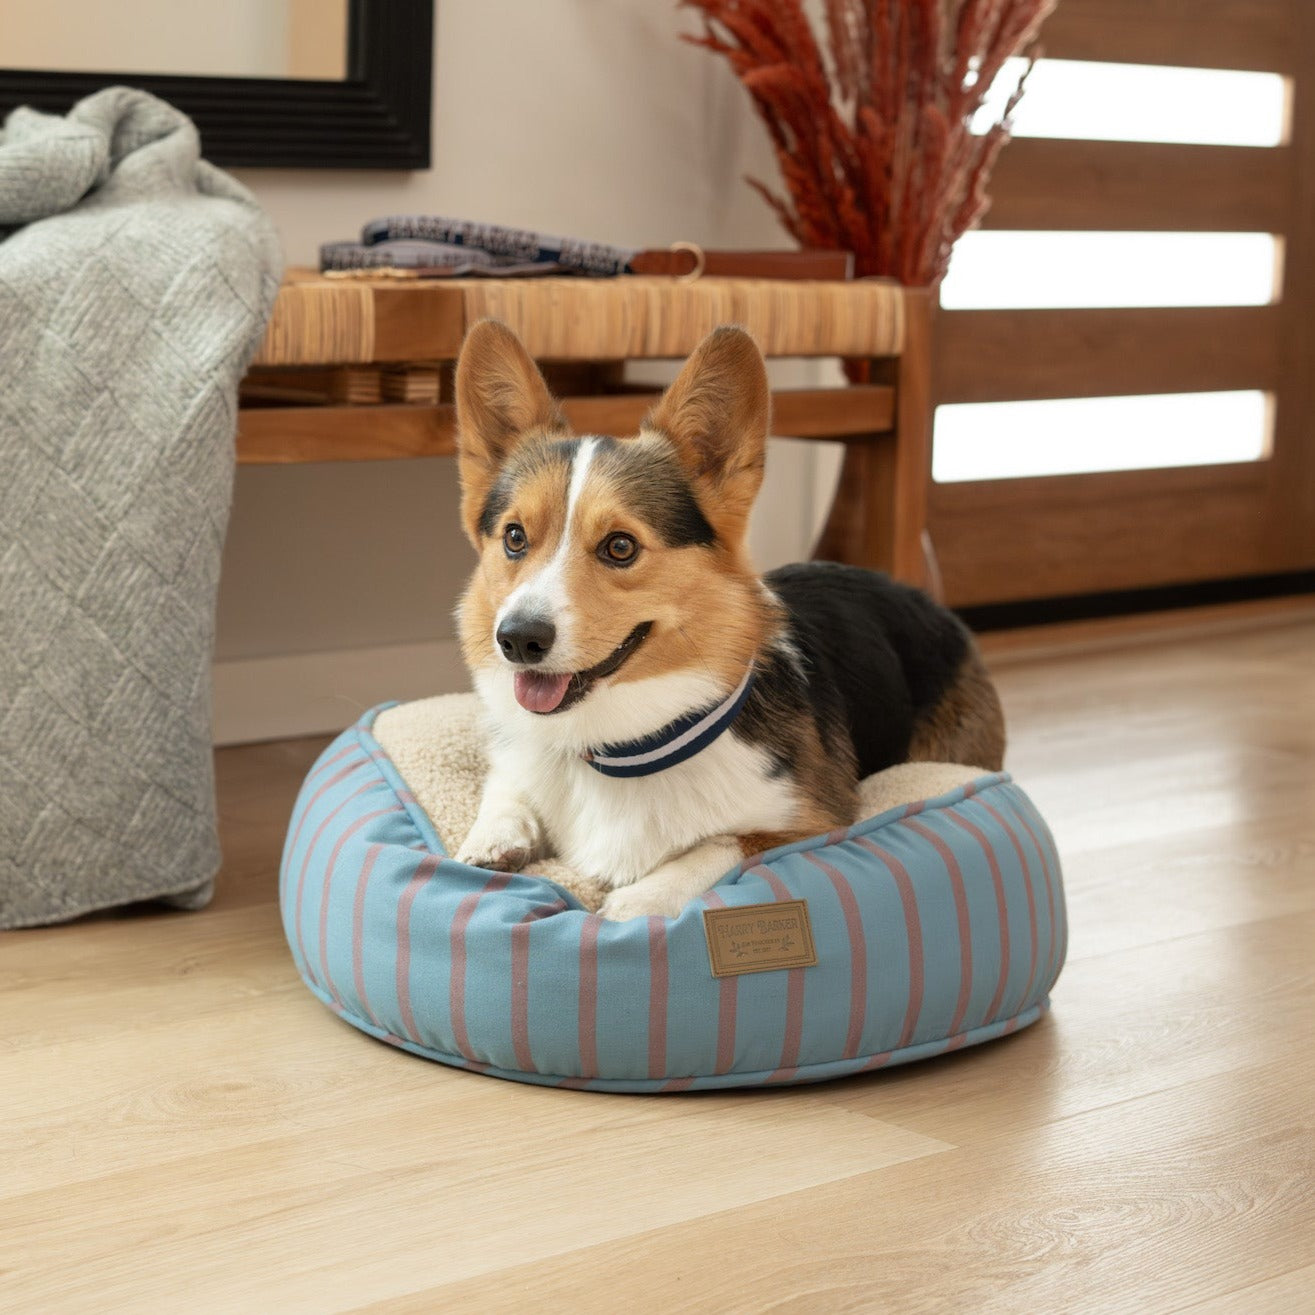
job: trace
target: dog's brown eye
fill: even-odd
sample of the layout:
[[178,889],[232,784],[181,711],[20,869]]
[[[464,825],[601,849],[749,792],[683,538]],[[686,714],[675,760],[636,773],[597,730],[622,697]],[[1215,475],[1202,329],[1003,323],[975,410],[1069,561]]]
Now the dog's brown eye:
[[528,540],[523,527],[515,523],[511,523],[506,528],[503,536],[504,548],[508,556],[514,558],[523,555],[528,546]]
[[639,550],[638,544],[632,536],[622,533],[616,533],[607,537],[599,547],[599,555],[606,563],[614,565],[626,565],[633,561]]

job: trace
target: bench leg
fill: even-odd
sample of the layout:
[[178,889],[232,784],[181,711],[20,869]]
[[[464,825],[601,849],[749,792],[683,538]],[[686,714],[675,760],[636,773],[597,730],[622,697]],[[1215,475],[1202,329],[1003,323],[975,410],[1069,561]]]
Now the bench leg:
[[814,553],[816,559],[840,561],[884,571],[940,597],[940,578],[926,524],[931,461],[931,293],[912,288],[905,293],[906,337],[904,352],[897,360],[872,362],[874,381],[888,380],[897,386],[895,431],[845,439],[845,455],[832,506]]

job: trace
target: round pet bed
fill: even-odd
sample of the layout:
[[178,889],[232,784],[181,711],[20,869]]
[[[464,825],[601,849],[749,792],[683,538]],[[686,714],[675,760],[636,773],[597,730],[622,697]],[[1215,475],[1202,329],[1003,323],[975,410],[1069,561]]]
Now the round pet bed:
[[[867,806],[898,801],[848,829],[775,850],[741,865],[677,917],[608,922],[587,911],[597,895],[549,863],[517,876],[471,868],[449,858],[473,815],[483,770],[473,695],[371,710],[326,749],[300,790],[279,877],[283,924],[298,968],[309,989],[342,1018],[372,1037],[446,1064],[533,1083],[625,1092],[655,1092],[815,1081],[904,1063],[1007,1035],[1037,1020],[1065,958],[1066,928],[1059,864],[1049,830],[1029,799],[1007,774],[923,764],[893,769],[863,783]],[[923,799],[908,787],[948,781],[955,787]]]

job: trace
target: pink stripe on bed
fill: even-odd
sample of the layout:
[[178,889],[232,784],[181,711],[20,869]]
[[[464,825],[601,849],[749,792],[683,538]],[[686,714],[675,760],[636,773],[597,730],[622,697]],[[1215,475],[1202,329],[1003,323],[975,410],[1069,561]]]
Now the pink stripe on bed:
[[412,905],[419,891],[433,875],[441,860],[438,855],[426,855],[419,863],[414,874],[400,896],[397,913],[397,951],[395,973],[396,992],[406,1039],[419,1044],[420,1040],[411,1009],[409,977],[410,969],[410,922]]
[[945,864],[950,881],[956,913],[960,952],[960,988],[949,1030],[956,1034],[962,1026],[971,992],[973,971],[970,923],[963,877],[957,859],[943,838],[924,824],[914,819],[906,819],[903,824],[932,844]]
[[1000,1012],[1010,969],[1011,947],[1007,903],[1002,874],[996,854],[989,839],[976,824],[949,810],[946,814],[949,820],[974,838],[981,847],[991,873],[997,906],[1000,947],[1000,970],[996,988],[982,1024],[993,1022]]
[[649,915],[648,920],[650,971],[649,1031],[649,1078],[656,1079],[664,1076],[666,1065],[667,1022],[669,989],[668,955],[666,919],[658,915]]
[[908,871],[892,854],[868,839],[860,837],[858,843],[878,857],[888,868],[895,882],[901,902],[908,948],[909,970],[909,990],[906,1012],[899,1042],[901,1048],[910,1044],[915,1031],[923,1000],[925,985],[925,973],[922,930],[916,898]]
[[[797,1070],[803,1023],[804,1000],[806,987],[805,972],[803,968],[788,969],[785,1027],[781,1054],[777,1069],[767,1078],[768,1083],[788,1080]],[[770,869],[763,865],[752,870],[767,882],[778,902],[794,898],[785,883]]]
[[[338,772],[329,780],[323,783],[300,809],[298,818],[285,852],[289,860],[295,852],[304,826],[311,812],[322,796],[335,785],[339,783],[359,767],[364,765],[369,760],[363,756],[359,761],[350,764]],[[331,765],[345,756],[355,751],[355,746],[349,746],[333,759],[322,765],[320,770]]]
[[567,907],[565,901],[558,899],[549,904],[530,910],[511,930],[512,982],[511,1023],[513,1045],[518,1067],[524,1071],[535,1072],[529,1040],[528,1020],[530,928],[532,923],[562,911]]
[[511,931],[511,970],[512,974],[511,1027],[513,1046],[518,1068],[524,1071],[534,1071],[528,1033],[528,977],[530,924],[537,914],[537,910],[526,915]]
[[[308,775],[306,779],[307,784],[332,766],[354,753],[365,752],[359,743],[354,743],[346,746],[336,754],[317,765]],[[361,762],[366,760],[362,757]]]
[[[734,1058],[738,997],[739,976],[727,976],[718,979],[719,991],[716,1072],[719,1076],[728,1073],[733,1066]],[[716,891],[708,893],[704,900],[710,908],[726,908],[726,902]]]
[[481,889],[465,896],[459,903],[450,928],[450,958],[449,1009],[457,1049],[464,1058],[473,1063],[479,1062],[471,1048],[465,1018],[465,981],[467,961],[466,931],[478,904],[485,894],[496,892],[506,887],[512,878],[506,874],[495,874],[488,879]]
[[1052,872],[1046,848],[1031,827],[1022,808],[1015,807],[1015,815],[1035,847],[1041,862],[1047,890],[1049,941],[1049,950],[1047,959],[1046,974],[1048,980],[1052,981],[1058,971],[1059,960],[1057,938],[1057,883],[1052,877]]
[[330,854],[321,891],[318,946],[320,970],[323,986],[336,998],[341,1000],[341,994],[330,980],[327,955],[329,900],[334,870],[346,843],[353,835],[373,820],[383,816],[401,811],[399,807],[394,806],[377,810],[355,819],[339,836]]
[[1024,883],[1027,902],[1029,925],[1029,965],[1026,986],[1019,1004],[1020,1008],[1030,998],[1035,984],[1038,954],[1038,937],[1037,914],[1031,871],[1017,834],[1002,814],[983,798],[977,802],[990,814],[1009,838],[1018,860]]
[[[383,1034],[379,1039],[398,1048],[404,1048],[407,1043],[401,1038],[390,1032],[381,1028]],[[338,1015],[350,1021],[351,1017],[346,1009],[336,1001],[330,1000],[328,1003],[330,1008]]]
[[382,1026],[373,1012],[369,1003],[364,982],[363,955],[363,934],[365,897],[369,881],[379,855],[384,849],[383,844],[377,843],[370,846],[363,861],[357,882],[353,903],[352,938],[352,964],[353,984],[362,1012],[377,1028]]
[[588,1079],[597,1076],[597,1007],[598,975],[597,942],[602,919],[595,914],[588,914],[582,923],[579,956],[578,1021],[578,1047],[583,1076]]
[[316,846],[330,824],[348,804],[380,783],[374,781],[366,783],[337,805],[322,821],[307,846],[298,877],[294,906],[294,921],[299,962],[309,973],[309,966],[303,936],[303,907],[306,878],[311,858]]
[[866,1011],[867,983],[867,950],[860,911],[850,882],[838,869],[811,853],[803,855],[826,874],[836,891],[844,916],[850,946],[850,996],[849,1021],[844,1058],[851,1059],[858,1055]]

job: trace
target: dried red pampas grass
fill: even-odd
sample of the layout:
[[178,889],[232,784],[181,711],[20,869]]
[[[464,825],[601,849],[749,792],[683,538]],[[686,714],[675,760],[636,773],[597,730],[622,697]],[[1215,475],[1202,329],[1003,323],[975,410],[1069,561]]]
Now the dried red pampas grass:
[[680,0],[703,14],[704,33],[685,39],[725,56],[753,99],[773,141],[785,191],[783,197],[758,180],[749,180],[800,245],[853,251],[857,275],[886,275],[909,285],[935,285],[945,276],[954,242],[980,219],[989,205],[987,187],[994,162],[1009,136],[1010,119],[1027,78],[1019,79],[1002,118],[983,134],[973,134],[971,124],[1006,60],[1030,44],[1056,0],[821,0],[825,18],[825,55],[801,0]]

